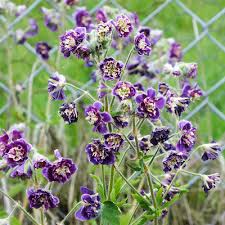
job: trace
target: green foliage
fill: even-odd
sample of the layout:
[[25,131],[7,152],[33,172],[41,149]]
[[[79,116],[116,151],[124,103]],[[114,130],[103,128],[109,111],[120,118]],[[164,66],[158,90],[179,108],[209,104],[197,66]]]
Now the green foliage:
[[103,204],[102,208],[101,219],[103,225],[118,225],[120,224],[120,220],[119,215],[120,217],[120,211],[117,205],[115,204],[111,201],[105,201]]

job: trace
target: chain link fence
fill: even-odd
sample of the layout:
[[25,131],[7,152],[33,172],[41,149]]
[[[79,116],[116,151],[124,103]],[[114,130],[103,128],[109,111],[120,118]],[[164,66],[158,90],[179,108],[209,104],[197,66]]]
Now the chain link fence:
[[[190,17],[194,23],[200,25],[201,30],[189,44],[183,48],[183,54],[187,54],[191,49],[195,48],[202,39],[206,37],[215,45],[216,45],[221,52],[225,55],[225,46],[219,41],[214,37],[209,28],[217,21],[225,16],[225,8],[223,8],[210,19],[206,21],[199,17],[195,12],[185,5],[182,1],[178,0],[166,0],[161,3],[158,7],[141,21],[141,25],[145,25],[154,19],[155,17],[172,4],[179,8],[180,11]],[[220,75],[220,77],[204,94],[203,98],[195,108],[191,111],[190,111],[186,117],[186,119],[189,119],[202,110],[206,106],[208,106],[211,112],[217,115],[221,122],[221,123],[225,123],[225,115],[209,98],[212,94],[218,90],[222,91],[222,96],[224,96],[225,92],[223,88],[223,84],[225,84],[225,76],[224,71]],[[29,16],[36,7],[40,7],[41,4],[47,1],[50,6],[55,7],[53,1],[49,0],[35,0],[23,13],[12,22],[8,24],[7,19],[1,15],[0,19],[3,23],[7,24],[8,30],[5,34],[0,37],[0,43],[2,46],[13,33],[14,33],[16,25],[20,23],[24,17]],[[42,61],[42,65],[34,71],[32,73],[23,83],[23,87],[27,87],[29,79],[33,79],[37,76],[43,71],[45,71],[50,74],[51,71],[47,64]],[[95,7],[90,10],[90,13],[93,14],[100,8],[105,5],[109,4],[120,8],[124,8],[115,0],[101,0]],[[8,95],[12,94],[9,87],[0,80],[0,89]],[[0,115],[4,113],[11,105],[10,100],[0,107]],[[36,57],[37,57],[35,50],[27,41],[24,45],[25,48]],[[32,113],[32,119],[35,122],[41,122],[39,118]],[[82,88],[85,89],[94,81],[91,80],[84,84]],[[67,15],[66,17],[69,22],[73,25],[74,21],[72,17]],[[50,53],[52,55],[58,50],[58,46],[55,46]],[[222,147],[225,149],[225,146]]]

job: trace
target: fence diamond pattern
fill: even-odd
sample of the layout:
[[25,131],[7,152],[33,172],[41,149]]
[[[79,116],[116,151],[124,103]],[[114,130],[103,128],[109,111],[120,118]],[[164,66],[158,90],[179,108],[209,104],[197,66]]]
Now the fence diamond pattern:
[[[188,53],[191,49],[196,47],[196,46],[204,37],[208,37],[210,41],[220,49],[225,54],[225,46],[212,35],[209,29],[213,24],[225,15],[225,8],[221,9],[217,14],[207,21],[203,20],[197,15],[180,0],[165,0],[161,5],[145,18],[141,22],[142,25],[145,25],[152,20],[166,8],[171,4],[175,4],[181,11],[192,19],[196,23],[201,26],[202,30],[200,34],[193,39],[183,50],[184,54]],[[225,74],[221,74],[220,79],[215,82],[205,93],[203,99],[186,117],[186,119],[189,119],[199,112],[207,105],[211,110],[211,112],[217,115],[224,124],[225,122],[225,114],[218,109],[213,102],[209,101],[209,96],[213,94],[217,90],[222,87],[225,82]],[[35,0],[27,9],[26,11],[9,24],[7,24],[7,20],[4,16],[0,16],[0,20],[7,25],[9,31],[0,38],[0,45],[4,44],[13,32],[16,25],[21,22],[22,19],[32,13],[32,11],[37,7],[39,7],[42,2],[46,2],[44,0]],[[43,70],[50,74],[52,72],[48,65],[42,61],[42,65],[38,68],[22,83],[25,88],[28,85],[29,79],[33,79],[40,74]],[[120,8],[124,8],[115,0],[101,0],[95,7],[90,10],[91,15],[99,8],[106,4],[110,4]],[[5,84],[0,81],[0,88],[4,92],[10,95],[12,94],[9,88]],[[27,42],[23,45],[26,49],[37,57],[34,48]],[[0,115],[3,114],[10,106],[12,102],[8,101],[0,109]],[[87,88],[92,83],[92,79],[83,85],[83,89]],[[39,118],[32,113],[32,119],[36,122],[41,122]],[[58,50],[58,46],[56,46],[51,50],[50,54],[54,54]],[[66,16],[67,20],[73,24],[74,22],[71,16]],[[46,0],[46,1],[54,7],[54,3],[50,0]],[[225,149],[225,146],[222,147]]]

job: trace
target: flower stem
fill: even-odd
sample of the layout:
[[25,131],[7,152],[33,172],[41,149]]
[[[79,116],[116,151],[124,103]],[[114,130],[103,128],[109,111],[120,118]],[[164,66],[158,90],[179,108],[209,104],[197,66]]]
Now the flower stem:
[[190,174],[191,175],[198,176],[202,177],[202,174],[196,173],[189,171],[181,169],[180,171],[184,173]]
[[68,83],[66,83],[67,86],[71,86],[71,87],[80,91],[88,95],[93,101],[97,101],[91,94],[84,90],[72,84]]
[[115,169],[118,173],[123,179],[132,190],[148,204],[150,203],[138,192],[138,191],[127,179],[120,171],[115,164],[114,167]]
[[102,173],[102,178],[103,186],[104,196],[106,199],[106,190],[105,177],[105,170],[104,165],[101,165]]
[[81,203],[82,202],[79,202],[72,207],[72,208],[64,218],[59,224],[59,225],[63,225],[66,220],[73,214],[76,209]]
[[136,125],[135,116],[133,116],[133,132],[135,140],[136,148],[137,156],[139,159],[140,153],[139,144],[137,134],[137,130]]
[[[151,177],[151,176],[146,165],[144,164],[145,169],[145,173],[147,177],[147,180],[149,187],[152,199],[152,200],[155,210],[157,209],[157,204],[154,193],[152,180]],[[154,220],[154,224],[157,225],[158,223],[158,221],[156,217]]]
[[153,162],[160,148],[160,145],[155,152],[155,153],[148,164],[148,166],[152,166],[151,165]]
[[17,207],[22,211],[24,212],[24,213],[27,217],[33,224],[40,225],[33,217],[30,213],[27,212],[25,208],[24,208],[17,202],[6,193],[0,189],[0,193],[2,194],[8,198],[13,202],[14,202]]
[[135,47],[136,46],[133,46],[130,51],[125,62],[121,75],[120,80],[121,80],[124,73],[126,69],[128,63],[132,54]]
[[42,225],[46,224],[44,222],[44,215],[43,208],[41,208],[41,213],[40,211],[41,215],[41,225]]
[[138,208],[139,204],[137,204],[133,211],[129,220],[128,225],[130,225],[133,219],[134,215]]
[[108,195],[107,199],[110,200],[111,197],[110,196],[112,191],[114,180],[114,167],[112,164],[110,174],[110,179],[109,186]]

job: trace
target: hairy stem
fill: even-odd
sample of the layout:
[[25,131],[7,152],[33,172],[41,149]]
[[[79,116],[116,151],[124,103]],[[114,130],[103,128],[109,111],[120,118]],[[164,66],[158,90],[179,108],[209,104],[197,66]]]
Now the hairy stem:
[[23,211],[23,212],[27,217],[33,224],[40,225],[33,217],[29,212],[27,212],[25,208],[24,208],[17,202],[6,193],[0,189],[0,193],[8,198],[13,202],[14,202],[17,207],[22,211]]
[[64,218],[59,224],[59,225],[63,225],[66,220],[74,213],[76,209],[81,203],[82,202],[79,202],[72,207],[72,208]]

